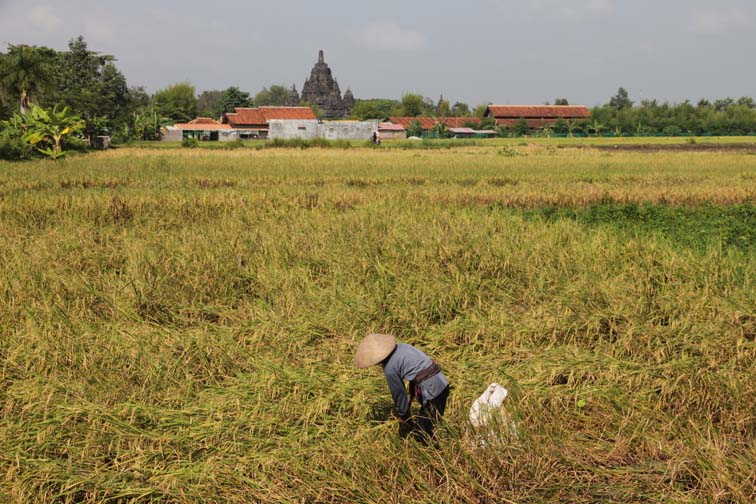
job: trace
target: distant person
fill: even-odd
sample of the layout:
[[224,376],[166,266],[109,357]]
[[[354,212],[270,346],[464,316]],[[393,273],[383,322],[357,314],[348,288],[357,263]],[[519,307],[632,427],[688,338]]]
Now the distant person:
[[379,132],[375,131],[371,137],[373,144],[378,145],[380,145],[381,141]]
[[[395,407],[395,414],[400,423],[408,426],[418,439],[423,441],[434,436],[434,427],[443,417],[450,390],[448,381],[437,364],[421,351],[408,344],[397,343],[395,336],[382,334],[370,334],[361,341],[355,356],[355,364],[357,368],[366,368],[380,364],[383,369]],[[416,398],[421,407],[419,415],[413,418],[409,412],[412,398]],[[405,388],[404,381],[409,381],[409,396]]]

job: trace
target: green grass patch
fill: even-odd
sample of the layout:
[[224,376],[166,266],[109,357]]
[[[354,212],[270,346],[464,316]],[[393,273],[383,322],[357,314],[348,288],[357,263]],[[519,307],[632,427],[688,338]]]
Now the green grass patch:
[[689,207],[662,205],[641,205],[633,203],[624,205],[610,204],[597,204],[582,208],[568,208],[548,207],[524,212],[528,217],[541,219],[550,222],[566,219],[592,227],[600,226],[613,228],[625,233],[636,235],[651,235],[669,240],[674,246],[703,250],[714,247],[731,248],[743,250],[756,250],[756,205],[746,204],[728,206],[708,205],[701,205]]

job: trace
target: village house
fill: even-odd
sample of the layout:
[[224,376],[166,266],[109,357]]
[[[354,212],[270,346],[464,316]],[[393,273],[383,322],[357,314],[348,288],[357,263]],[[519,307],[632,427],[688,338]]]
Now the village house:
[[388,123],[381,124],[389,124],[400,127],[405,130],[404,137],[406,137],[406,131],[411,129],[415,123],[419,125],[424,135],[431,133],[436,126],[440,123],[444,125],[450,135],[456,138],[489,137],[497,135],[495,130],[481,130],[472,127],[474,126],[479,127],[481,123],[481,117],[401,117],[392,116],[388,118]]
[[299,121],[315,121],[317,118],[309,107],[282,107],[265,106],[257,108],[235,108],[234,113],[224,113],[222,123],[239,132],[239,139],[260,138],[267,138],[271,121],[276,120]]
[[496,122],[497,126],[511,127],[516,125],[521,119],[525,120],[529,128],[536,129],[552,126],[561,120],[566,121],[571,121],[586,120],[590,118],[590,112],[588,108],[584,106],[512,105],[489,105],[484,114],[484,118],[493,118]]
[[425,134],[429,132],[439,123],[443,123],[447,128],[459,128],[468,127],[472,125],[479,125],[482,120],[478,117],[403,117],[393,116],[388,118],[388,122],[401,126],[407,130],[411,129],[412,125],[417,122]]
[[406,130],[402,125],[398,124],[394,124],[390,122],[381,122],[378,126],[378,132],[382,140],[403,139],[407,139],[407,134]]
[[231,126],[227,124],[223,124],[213,119],[205,117],[199,117],[187,123],[180,123],[164,128],[162,134],[163,141],[180,141],[185,138],[193,138],[198,140],[209,141],[230,140],[236,138],[236,132],[232,130]]

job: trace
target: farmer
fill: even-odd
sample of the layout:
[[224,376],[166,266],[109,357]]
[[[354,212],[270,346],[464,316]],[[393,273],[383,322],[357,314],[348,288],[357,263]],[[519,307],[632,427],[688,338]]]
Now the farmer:
[[[400,423],[408,426],[421,440],[423,435],[433,437],[434,426],[443,416],[449,392],[449,383],[438,365],[421,351],[410,345],[397,342],[395,336],[380,334],[370,334],[361,341],[355,356],[355,365],[359,368],[366,368],[379,364],[383,369],[395,407],[395,413]],[[419,415],[413,419],[410,414],[410,404],[413,396],[421,406]],[[405,380],[409,382],[409,397],[404,384]]]

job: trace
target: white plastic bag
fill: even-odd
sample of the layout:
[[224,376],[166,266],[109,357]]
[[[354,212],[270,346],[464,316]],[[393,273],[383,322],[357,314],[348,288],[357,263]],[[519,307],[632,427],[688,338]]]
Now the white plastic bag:
[[508,435],[516,439],[519,437],[516,424],[511,420],[502,406],[509,395],[508,390],[497,383],[491,383],[484,393],[476,400],[470,409],[469,418],[478,435],[479,441],[481,445],[486,445],[490,442],[497,441],[501,441],[500,436],[502,429],[496,429],[497,426],[504,427],[503,432],[508,431]]
[[482,427],[491,421],[491,415],[497,413],[499,409],[508,396],[508,390],[497,383],[492,383],[480,397],[475,401],[470,410],[470,420],[473,426],[477,428]]

